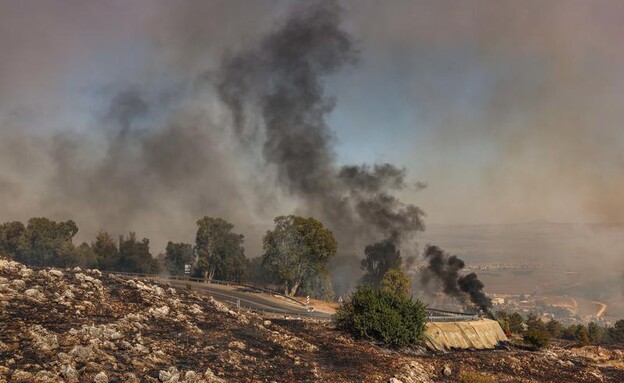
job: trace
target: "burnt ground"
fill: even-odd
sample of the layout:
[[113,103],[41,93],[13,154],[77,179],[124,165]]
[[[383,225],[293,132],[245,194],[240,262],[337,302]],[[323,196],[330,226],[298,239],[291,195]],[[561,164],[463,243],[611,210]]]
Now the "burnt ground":
[[[298,336],[318,346],[320,351],[318,357],[329,360],[336,372],[342,377],[356,381],[357,376],[351,375],[354,360],[359,360],[361,365],[383,365],[387,368],[397,368],[410,360],[415,360],[428,370],[431,378],[437,382],[456,382],[464,372],[477,372],[494,378],[499,383],[527,382],[624,382],[624,351],[618,348],[593,346],[577,347],[570,342],[560,342],[545,350],[536,352],[517,347],[497,350],[474,350],[454,351],[442,353],[417,350],[399,352],[387,350],[367,342],[356,342],[343,335],[328,323],[280,321],[280,324]],[[450,368],[451,374],[447,376],[441,373],[445,366]],[[378,370],[371,368],[369,373],[373,374]]]
[[[557,346],[541,352],[533,352],[521,349],[440,353],[433,354],[423,350],[391,351],[368,342],[356,341],[336,330],[330,322],[268,319],[252,314],[235,312],[223,304],[197,292],[174,288],[148,280],[128,280],[112,275],[102,275],[98,270],[32,270],[20,264],[0,258],[0,382],[92,382],[103,374],[109,382],[385,382],[394,376],[403,382],[456,382],[461,373],[476,371],[493,377],[500,382],[624,382],[624,355],[621,350],[592,347],[577,348]],[[441,372],[447,367],[447,376]]]

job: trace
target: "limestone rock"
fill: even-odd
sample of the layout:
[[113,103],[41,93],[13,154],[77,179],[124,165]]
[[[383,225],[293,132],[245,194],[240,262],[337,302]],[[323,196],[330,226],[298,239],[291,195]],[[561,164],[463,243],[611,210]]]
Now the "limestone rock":
[[11,381],[14,382],[31,382],[33,377],[32,374],[26,371],[20,370],[19,369],[14,371],[11,377]]
[[108,376],[102,371],[101,370],[94,378],[94,383],[108,383],[109,381]]
[[70,365],[66,365],[62,370],[62,374],[65,379],[68,383],[75,383],[79,381],[79,374],[77,370]]
[[411,361],[403,365],[395,376],[395,378],[399,380],[403,383],[432,383],[430,375],[427,371],[419,362],[415,361]]
[[161,318],[165,317],[169,314],[170,310],[170,309],[167,305],[155,308],[150,308],[149,310],[149,314],[157,318]]
[[166,371],[161,370],[159,373],[159,380],[164,383],[175,383],[179,382],[180,375],[179,372],[176,367],[171,367]]

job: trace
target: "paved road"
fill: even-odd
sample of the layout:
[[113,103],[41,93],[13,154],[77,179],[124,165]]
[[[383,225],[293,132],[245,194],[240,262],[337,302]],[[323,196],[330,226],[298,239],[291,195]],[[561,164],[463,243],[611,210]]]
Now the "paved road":
[[[150,278],[157,279],[168,282],[173,286],[180,288],[186,288],[189,284],[193,290],[202,292],[230,305],[240,305],[240,309],[249,310],[265,315],[281,315],[293,317],[310,317],[320,319],[331,319],[331,314],[318,311],[309,312],[303,304],[292,300],[280,295],[274,295],[266,292],[262,292],[246,287],[233,284],[229,285],[173,279],[154,275],[149,275]],[[428,319],[429,321],[450,322],[472,320],[478,319],[478,315],[466,313],[457,313],[440,310],[436,310],[430,309]]]
[[597,305],[600,307],[595,316],[599,318],[599,317],[603,316],[603,315],[607,308],[607,305],[601,302],[595,301],[592,302],[592,303]]
[[172,285],[181,288],[191,285],[192,289],[198,291],[205,293],[223,302],[235,305],[239,303],[241,308],[251,310],[263,314],[269,314],[312,317],[322,319],[327,319],[332,318],[330,314],[319,312],[308,312],[306,308],[303,304],[299,304],[281,296],[258,292],[244,287],[229,285],[224,285],[208,283],[167,280]]

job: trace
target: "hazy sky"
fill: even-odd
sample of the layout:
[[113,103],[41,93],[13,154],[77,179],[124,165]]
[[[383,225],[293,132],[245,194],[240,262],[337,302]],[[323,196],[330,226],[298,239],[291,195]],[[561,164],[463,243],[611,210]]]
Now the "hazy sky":
[[[335,153],[339,164],[389,162],[407,169],[410,182],[425,181],[426,189],[402,191],[402,197],[426,211],[426,223],[502,223],[544,220],[563,222],[624,222],[624,50],[620,41],[624,33],[624,1],[364,1],[344,1],[344,27],[354,38],[359,55],[356,63],[325,79],[325,94],[335,98],[336,106],[327,120],[335,135]],[[76,219],[88,234],[122,221],[141,235],[189,240],[196,217],[221,214],[239,225],[269,223],[272,216],[292,211],[298,202],[262,185],[271,175],[260,174],[250,154],[229,149],[231,139],[224,128],[232,120],[210,87],[201,85],[215,74],[224,56],[254,43],[261,35],[271,32],[296,1],[58,1],[0,1],[0,217],[3,221],[39,215]],[[149,106],[127,136],[113,134],[109,116],[115,95],[127,88],[141,93]],[[122,206],[142,212],[122,218],[104,206]],[[96,181],[98,175],[115,168],[113,182],[106,188]],[[94,198],[76,204],[63,197],[77,190]],[[89,166],[112,153],[116,159],[93,168]],[[143,139],[148,131],[158,131],[158,135]],[[121,193],[129,185],[136,195]],[[150,173],[154,163],[163,173]],[[116,149],[110,143],[127,139]],[[168,151],[171,140],[179,145]],[[139,160],[134,146],[142,148]],[[182,138],[173,132],[183,130]]]

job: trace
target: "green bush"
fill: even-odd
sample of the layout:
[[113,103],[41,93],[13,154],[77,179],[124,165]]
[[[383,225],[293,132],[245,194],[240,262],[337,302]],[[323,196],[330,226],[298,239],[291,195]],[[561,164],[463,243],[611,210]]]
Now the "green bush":
[[609,327],[607,331],[608,339],[611,343],[624,343],[624,319],[621,319],[616,322],[613,327]]
[[544,348],[549,344],[550,338],[550,334],[546,331],[542,329],[534,328],[527,331],[524,336],[524,341],[531,345],[534,349],[538,350]]
[[360,286],[339,309],[336,314],[337,327],[351,334],[356,338],[377,341],[394,348],[399,348],[416,344],[421,341],[425,331],[427,313],[424,304],[417,300],[413,302],[409,297],[369,286]]

